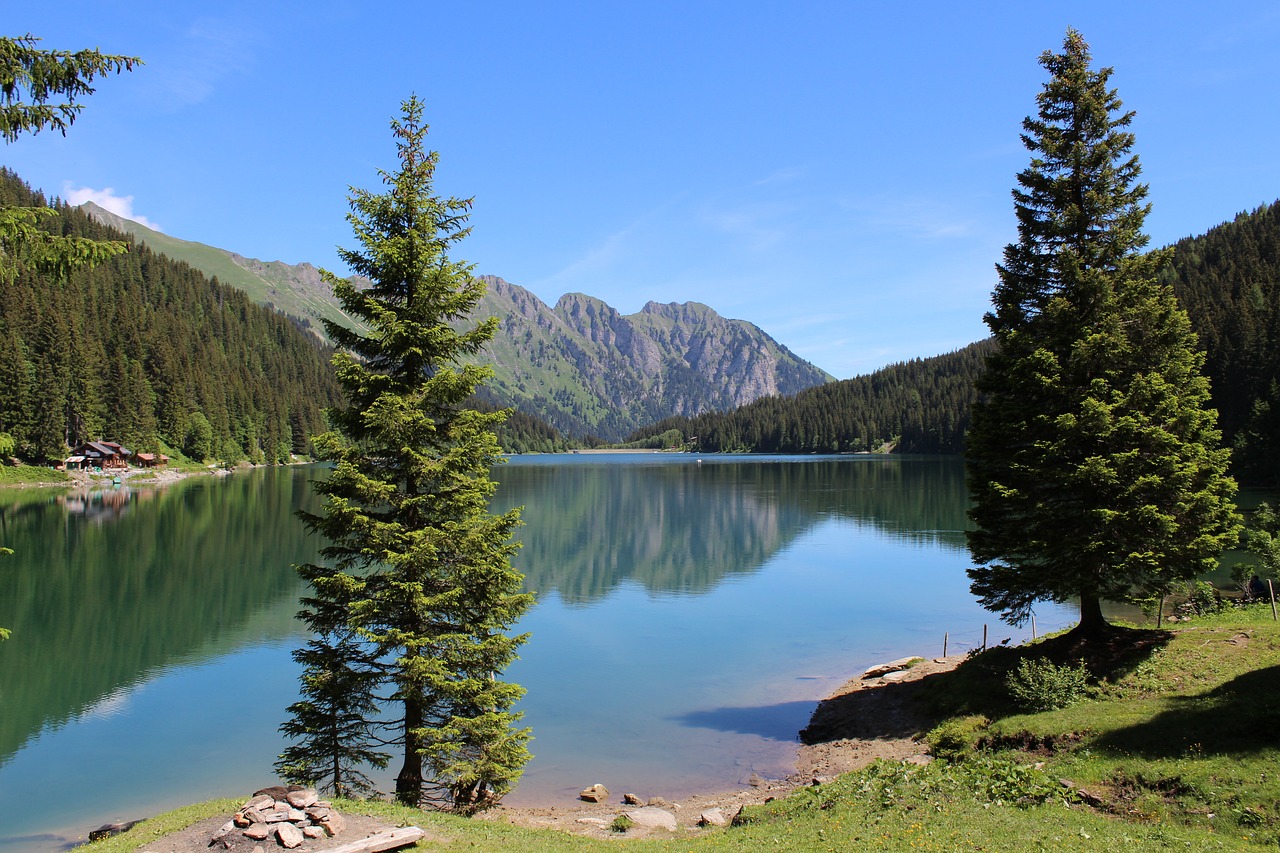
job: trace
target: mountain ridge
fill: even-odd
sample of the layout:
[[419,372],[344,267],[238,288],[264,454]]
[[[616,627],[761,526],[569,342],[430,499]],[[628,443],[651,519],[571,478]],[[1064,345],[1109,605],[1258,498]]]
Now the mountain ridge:
[[[551,306],[526,289],[495,276],[482,276],[488,289],[472,317],[496,316],[501,330],[483,351],[483,359],[493,367],[494,376],[480,394],[488,402],[534,415],[575,439],[593,435],[614,442],[636,429],[667,417],[733,409],[767,396],[786,395],[833,380],[830,374],[803,360],[751,322],[725,318],[705,303],[648,302],[635,314],[624,315],[603,300],[584,293],[565,293]],[[224,249],[170,237],[86,202],[81,208],[95,219],[124,231],[146,245],[245,292],[254,301],[285,313],[321,337],[324,320],[355,326],[341,310],[314,265],[258,260]]]

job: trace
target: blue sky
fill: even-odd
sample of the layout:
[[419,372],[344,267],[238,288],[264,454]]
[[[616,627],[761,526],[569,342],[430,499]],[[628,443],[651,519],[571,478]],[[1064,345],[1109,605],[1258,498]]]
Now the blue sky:
[[2,162],[39,189],[72,200],[91,196],[176,237],[205,242],[265,260],[309,261],[343,274],[334,247],[351,245],[346,187],[377,188],[376,170],[396,167],[388,123],[411,92],[424,99],[432,147],[440,152],[437,191],[475,198],[472,233],[456,255],[554,302],[563,292],[587,292],[630,314],[649,302],[703,301],[725,316],[752,321],[803,357],[843,379],[897,361],[949,351],[980,338],[1000,250],[1015,236],[1010,189],[1029,158],[1017,135],[1046,76],[1036,61],[1042,50],[1059,50],[1067,26],[1079,28],[1136,118],[1133,127],[1154,209],[1146,224],[1154,247],[1197,233],[1280,196],[1280,121],[1275,82],[1280,76],[1280,6],[1272,2],[913,3],[803,2],[392,2],[58,2],[6,7],[4,35],[40,35],[46,48],[96,47],[145,59],[135,72],[102,80],[67,138],[45,132],[4,147]]

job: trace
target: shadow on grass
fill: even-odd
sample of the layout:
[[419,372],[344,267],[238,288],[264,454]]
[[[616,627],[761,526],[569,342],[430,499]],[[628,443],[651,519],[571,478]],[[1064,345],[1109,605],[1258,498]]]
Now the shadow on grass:
[[767,739],[785,742],[796,742],[798,730],[808,721],[816,703],[812,701],[793,701],[769,705],[750,707],[726,707],[704,710],[692,711],[674,718],[683,725],[733,733],[756,735]]
[[1095,741],[1093,748],[1115,754],[1155,759],[1210,755],[1248,755],[1262,750],[1280,748],[1280,696],[1276,690],[1280,669],[1278,665],[1246,673],[1202,694],[1171,699],[1172,707],[1144,723],[1106,733]]
[[992,719],[1022,712],[1009,702],[1005,680],[1023,659],[1047,659],[1058,665],[1085,665],[1094,681],[1105,679],[1115,681],[1130,673],[1171,641],[1174,636],[1170,631],[1109,625],[1088,635],[1074,630],[1039,642],[1017,647],[995,647],[968,660],[952,671],[932,676],[924,681],[920,697],[938,717],[979,713]]

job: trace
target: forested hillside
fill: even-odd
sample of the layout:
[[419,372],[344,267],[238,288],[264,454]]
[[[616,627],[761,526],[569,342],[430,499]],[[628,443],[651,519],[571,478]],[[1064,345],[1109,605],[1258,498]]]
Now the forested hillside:
[[1182,239],[1173,248],[1173,260],[1165,275],[1188,312],[1206,355],[1205,371],[1211,380],[1214,400],[1226,440],[1236,447],[1235,469],[1245,482],[1275,483],[1278,476],[1277,453],[1280,449],[1280,232],[1280,201],[1240,215],[1200,236]]
[[[0,286],[0,430],[13,436],[21,453],[33,460],[61,460],[69,447],[86,440],[113,439],[138,452],[159,449],[161,441],[198,458],[276,463],[307,450],[308,436],[324,429],[322,410],[336,400],[337,389],[329,367],[329,353],[279,313],[254,305],[242,292],[206,279],[202,273],[134,244],[129,252],[62,282],[42,279],[21,268],[14,283]],[[123,235],[64,205],[51,226],[67,234],[98,239],[126,239]],[[46,200],[7,169],[0,169],[0,205],[43,206]]]
[[[1173,246],[1172,259],[1162,276],[1172,285],[1199,336],[1225,441],[1236,448],[1234,471],[1247,483],[1274,484],[1280,477],[1277,455],[1280,451],[1280,206],[1278,202],[1238,216],[1201,236],[1186,238]],[[790,397],[769,397],[730,412],[669,419],[631,434],[629,441],[654,440],[668,432],[661,444],[698,436],[697,446],[704,450],[749,450],[761,452],[844,452],[876,449],[892,442],[900,452],[960,453],[974,395],[971,383],[983,368],[982,355],[991,344],[984,342],[941,356],[892,365],[875,373],[803,391]]]
[[[703,451],[810,452],[854,452],[876,450],[891,442],[900,452],[927,453],[960,453],[974,395],[973,382],[981,370],[988,343],[980,342],[948,354],[891,365],[871,374],[811,388],[789,397],[767,397],[727,413],[710,413],[690,418],[669,418],[632,434],[628,441],[642,441],[674,431]],[[672,433],[664,442],[669,444],[677,437]]]

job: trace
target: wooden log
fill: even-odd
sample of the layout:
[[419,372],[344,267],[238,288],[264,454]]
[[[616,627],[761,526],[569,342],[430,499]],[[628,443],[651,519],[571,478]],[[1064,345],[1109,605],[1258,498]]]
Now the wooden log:
[[424,829],[414,826],[381,832],[363,839],[328,849],[327,853],[379,853],[412,844],[425,836]]

